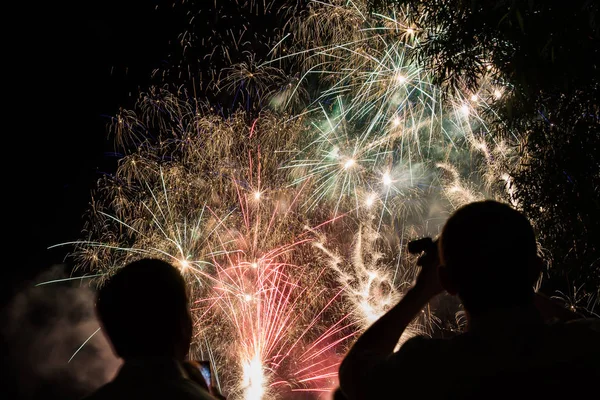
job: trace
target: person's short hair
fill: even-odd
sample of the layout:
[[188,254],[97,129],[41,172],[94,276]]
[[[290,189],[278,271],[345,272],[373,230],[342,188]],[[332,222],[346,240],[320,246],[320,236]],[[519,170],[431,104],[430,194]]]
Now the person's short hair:
[[537,247],[534,230],[526,217],[506,204],[488,200],[469,204],[457,210],[447,221],[442,232],[439,245],[441,261],[455,286],[466,310],[472,312],[484,311],[488,309],[524,304],[531,300],[533,294],[532,267],[536,263]]
[[178,270],[167,262],[156,259],[143,259],[133,262],[120,269],[99,291],[96,306],[97,312],[105,331],[118,355],[124,358],[163,356],[173,357],[176,350],[189,345],[191,324],[189,313],[185,281]]

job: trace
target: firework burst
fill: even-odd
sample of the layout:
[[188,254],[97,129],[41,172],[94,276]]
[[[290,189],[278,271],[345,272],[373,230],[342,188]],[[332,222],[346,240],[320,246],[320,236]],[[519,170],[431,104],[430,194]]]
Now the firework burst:
[[[114,176],[101,178],[88,215],[84,240],[76,241],[73,256],[80,267],[108,276],[130,261],[147,256],[165,259],[180,269],[188,284],[195,318],[194,355],[214,362],[221,390],[232,398],[258,399],[294,397],[294,393],[324,393],[335,387],[338,362],[354,338],[400,299],[416,274],[414,263],[403,251],[406,239],[438,232],[446,215],[456,206],[503,190],[510,180],[503,168],[511,154],[508,140],[495,140],[488,132],[480,113],[493,112],[490,104],[506,90],[483,76],[480,91],[445,99],[428,74],[412,57],[415,44],[422,40],[425,29],[402,8],[372,14],[364,1],[313,1],[304,9],[286,8],[284,13],[291,16],[283,35],[275,40],[266,63],[244,49],[234,63],[225,48],[230,66],[212,74],[215,80],[208,86],[232,96],[232,104],[241,104],[245,110],[218,115],[209,105],[182,89],[152,88],[142,95],[133,110],[122,110],[110,124],[118,145],[126,151]],[[416,320],[403,338],[428,331],[436,317],[429,311]],[[184,35],[186,49],[193,43]],[[234,48],[241,49],[239,37]]]

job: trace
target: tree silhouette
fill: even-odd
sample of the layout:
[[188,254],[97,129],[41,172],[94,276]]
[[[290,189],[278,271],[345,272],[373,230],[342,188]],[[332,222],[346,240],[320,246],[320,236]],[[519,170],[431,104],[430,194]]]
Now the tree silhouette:
[[484,116],[492,132],[500,138],[515,134],[520,138],[520,161],[510,169],[516,202],[534,223],[546,259],[550,262],[546,290],[559,291],[570,306],[593,312],[600,297],[600,53],[598,21],[598,2],[591,0],[555,1],[541,0],[373,0],[371,5],[376,9],[391,4],[408,8],[415,30],[419,32],[415,56],[420,63],[432,71],[434,80],[449,94],[459,91],[476,91],[483,76],[507,89],[508,94],[494,105],[494,113]]

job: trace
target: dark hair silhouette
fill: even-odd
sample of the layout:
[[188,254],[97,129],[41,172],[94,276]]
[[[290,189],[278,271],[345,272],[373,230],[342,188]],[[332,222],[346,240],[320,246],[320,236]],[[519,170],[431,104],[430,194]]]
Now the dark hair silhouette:
[[189,312],[185,281],[178,270],[168,263],[157,259],[141,259],[125,266],[114,275],[99,292],[96,307],[105,332],[110,339],[117,354],[123,358],[168,357],[183,360],[187,354],[191,339],[192,324]]
[[448,281],[461,299],[466,310],[472,313],[484,312],[490,309],[528,304],[533,298],[533,286],[540,273],[540,264],[537,254],[537,247],[533,228],[525,216],[507,205],[494,201],[483,201],[469,204],[457,210],[449,219],[444,227],[439,243],[442,279]]

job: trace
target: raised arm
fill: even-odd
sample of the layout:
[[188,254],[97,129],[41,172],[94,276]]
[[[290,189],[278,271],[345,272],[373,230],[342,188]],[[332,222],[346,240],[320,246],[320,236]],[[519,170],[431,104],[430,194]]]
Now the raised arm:
[[359,337],[342,362],[339,373],[340,387],[348,399],[364,399],[369,397],[369,388],[372,383],[364,377],[368,370],[384,360],[392,354],[402,334],[410,323],[433,297],[443,290],[439,281],[437,268],[439,263],[436,258],[428,259],[425,255],[419,262],[423,267],[414,285],[396,305],[380,318]]

